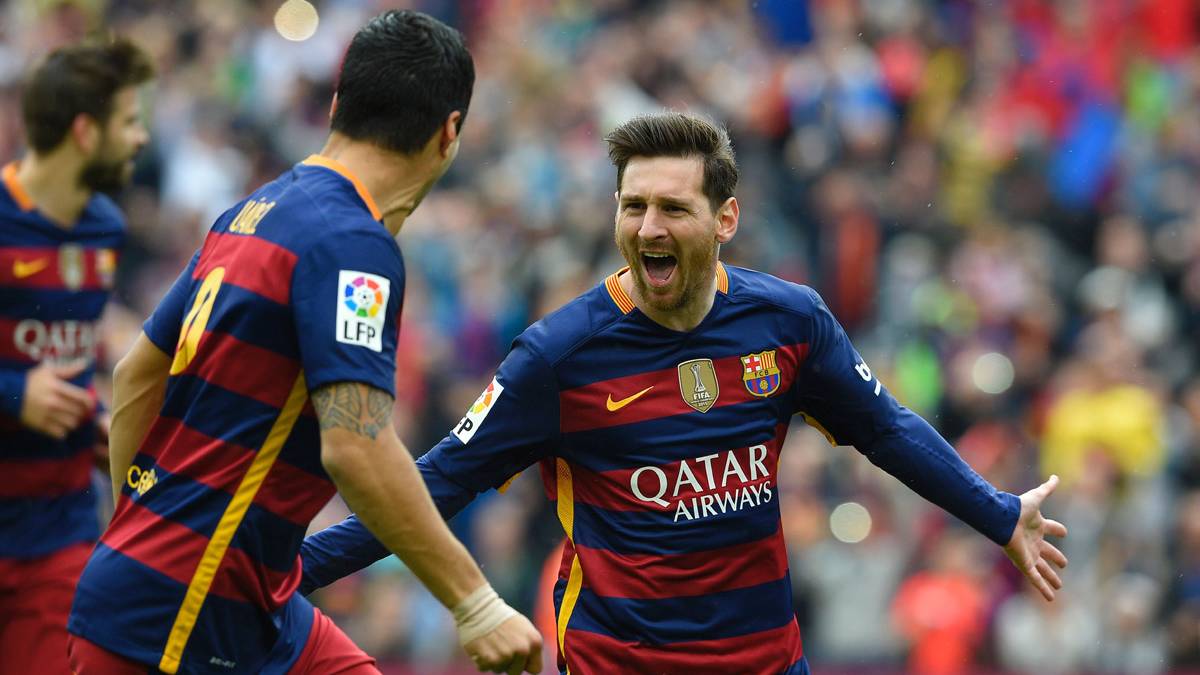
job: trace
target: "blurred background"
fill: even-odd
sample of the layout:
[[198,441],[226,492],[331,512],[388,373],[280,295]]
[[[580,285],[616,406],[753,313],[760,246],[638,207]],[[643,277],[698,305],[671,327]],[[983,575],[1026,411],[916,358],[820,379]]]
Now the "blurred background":
[[[498,0],[318,0],[315,31],[304,1],[12,0],[0,4],[0,160],[22,153],[19,76],[41,53],[98,30],[131,36],[154,55],[160,74],[145,101],[153,142],[141,158],[134,185],[120,196],[132,235],[120,264],[117,296],[107,315],[107,365],[119,358],[219,212],[322,145],[339,58],[354,31],[379,10],[402,5],[427,11],[465,32],[479,75],[457,163],[399,235],[409,272],[396,388],[399,434],[417,455],[442,438],[487,382],[518,331],[621,266],[612,238],[615,178],[600,138],[629,115],[671,108],[704,112],[728,125],[741,166],[742,227],[721,258],[816,287],[848,329],[867,360],[902,402],[929,418],[973,466],[1000,488],[1021,493],[1055,471],[1064,481],[1044,511],[1069,525],[1067,589],[1052,605],[1035,596],[997,547],[925,503],[849,448],[830,448],[820,435],[797,423],[783,455],[780,491],[797,611],[809,659],[817,673],[1200,673],[1200,5],[1194,0],[927,1],[912,0],[784,0],[697,2]],[[449,616],[393,558],[318,593],[318,603],[389,673],[466,673]],[[533,470],[506,494],[485,496],[453,522],[500,593],[524,612],[547,612],[543,567],[563,536]],[[336,523],[347,511],[335,501],[313,526]]]

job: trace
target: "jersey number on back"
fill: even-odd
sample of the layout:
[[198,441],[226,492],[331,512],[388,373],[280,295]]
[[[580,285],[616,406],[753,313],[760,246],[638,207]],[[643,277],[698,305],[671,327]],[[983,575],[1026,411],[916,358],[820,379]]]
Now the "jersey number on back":
[[203,281],[191,308],[183,320],[174,358],[170,370],[171,376],[180,373],[189,365],[195,356],[199,340],[203,334],[211,315],[213,305],[225,274],[225,267],[216,267],[210,271]]

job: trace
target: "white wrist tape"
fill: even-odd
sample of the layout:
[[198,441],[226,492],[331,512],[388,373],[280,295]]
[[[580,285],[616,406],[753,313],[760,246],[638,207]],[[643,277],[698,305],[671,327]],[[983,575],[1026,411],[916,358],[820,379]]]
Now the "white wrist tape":
[[492,631],[503,622],[516,615],[516,611],[506,604],[488,583],[470,594],[451,610],[457,626],[460,645],[464,645]]

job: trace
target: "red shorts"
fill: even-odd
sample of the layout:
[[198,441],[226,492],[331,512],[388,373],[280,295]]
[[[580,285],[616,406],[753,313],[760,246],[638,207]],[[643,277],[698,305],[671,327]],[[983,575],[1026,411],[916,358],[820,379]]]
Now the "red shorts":
[[[289,671],[289,675],[381,675],[375,667],[375,660],[364,653],[331,620],[314,607],[314,621],[305,646],[299,658]],[[71,672],[77,675],[151,675],[161,673],[156,668],[137,663],[109,651],[79,636],[70,635],[68,647]]]
[[67,623],[76,584],[93,547],[92,543],[79,543],[44,557],[27,560],[0,559],[0,656],[0,675],[26,675],[30,673],[67,673]]

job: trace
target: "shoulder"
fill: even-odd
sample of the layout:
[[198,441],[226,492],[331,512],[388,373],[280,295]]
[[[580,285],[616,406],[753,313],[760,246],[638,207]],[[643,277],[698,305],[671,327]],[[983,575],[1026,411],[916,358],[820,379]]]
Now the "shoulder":
[[725,265],[730,281],[727,295],[732,302],[754,303],[782,311],[804,316],[810,316],[824,309],[824,303],[819,294],[809,286],[788,281],[769,274],[749,269]]
[[567,303],[530,326],[514,342],[514,346],[522,345],[535,351],[552,366],[559,362],[587,340],[623,319],[626,315],[620,310],[609,293],[603,282]]
[[280,202],[272,215],[276,218],[285,218],[291,223],[312,223],[305,233],[302,248],[312,250],[339,250],[343,257],[360,255],[374,261],[381,257],[399,261],[400,251],[397,243],[385,227],[371,215],[351,186],[336,174],[319,167],[299,165],[295,168],[296,178],[281,195]]

